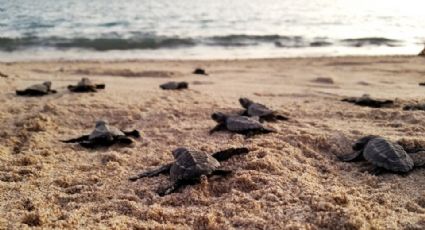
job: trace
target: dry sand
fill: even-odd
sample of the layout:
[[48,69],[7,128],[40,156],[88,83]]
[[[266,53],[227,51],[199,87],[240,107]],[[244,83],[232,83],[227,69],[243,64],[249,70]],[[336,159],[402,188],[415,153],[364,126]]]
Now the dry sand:
[[[425,58],[413,57],[358,57],[217,61],[129,61],[119,62],[55,61],[0,64],[0,71],[9,77],[0,77],[0,229],[48,228],[93,229],[233,229],[425,229],[425,169],[418,169],[406,175],[385,174],[375,177],[367,172],[372,168],[366,163],[345,163],[338,161],[336,155],[350,151],[350,144],[357,138],[367,134],[382,135],[391,139],[425,140],[425,111],[402,111],[400,106],[407,102],[424,101],[425,88],[417,85],[425,78]],[[162,176],[131,182],[126,178],[139,172],[172,161],[170,151],[180,145],[212,153],[230,147],[247,146],[252,150],[248,155],[235,157],[223,164],[236,172],[228,178],[209,178],[198,185],[186,187],[177,193],[164,197],[156,196],[155,189],[168,184],[168,177]],[[227,133],[208,134],[208,130],[216,124],[209,118],[213,111],[240,112],[238,100],[242,95],[290,115],[291,121],[266,124],[279,132],[250,138]],[[116,127],[141,129],[142,138],[132,147],[87,150],[75,145],[62,143],[58,141],[92,131],[94,121],[101,118],[106,119]],[[361,96],[364,92],[379,98],[396,99],[396,108],[376,109],[360,107],[338,101],[345,96]],[[23,98],[14,96],[14,90],[46,80],[51,80],[58,94],[37,98]],[[64,87],[88,75],[94,81],[106,83],[106,90],[95,94],[70,94]],[[161,91],[157,85],[170,80],[184,80],[191,83],[189,91]],[[196,67],[204,67],[210,76],[191,75],[191,71]],[[330,78],[326,82],[316,81],[321,78]]]

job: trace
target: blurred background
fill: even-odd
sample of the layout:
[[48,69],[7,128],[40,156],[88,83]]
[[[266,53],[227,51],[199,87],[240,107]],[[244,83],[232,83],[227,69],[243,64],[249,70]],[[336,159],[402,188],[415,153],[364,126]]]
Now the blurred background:
[[21,59],[80,58],[135,58],[188,59],[283,57],[357,55],[396,54],[416,54],[422,49],[425,38],[425,15],[422,10],[425,2],[418,0],[356,0],[199,0],[131,0],[117,1],[95,0],[0,0],[0,60]]

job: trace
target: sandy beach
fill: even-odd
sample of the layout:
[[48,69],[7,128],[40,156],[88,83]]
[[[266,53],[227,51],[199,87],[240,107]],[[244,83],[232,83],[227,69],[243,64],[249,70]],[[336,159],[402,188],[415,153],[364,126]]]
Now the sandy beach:
[[[23,229],[31,227],[42,229],[319,229],[425,229],[425,169],[417,169],[406,175],[387,174],[376,176],[370,174],[371,165],[365,162],[346,163],[338,160],[337,156],[351,152],[351,145],[357,138],[370,134],[380,135],[395,141],[402,139],[417,143],[425,143],[425,111],[402,111],[402,105],[413,102],[425,102],[425,87],[417,85],[425,80],[425,58],[412,56],[384,56],[380,57],[347,57],[190,61],[133,60],[129,61],[52,61],[0,63],[0,72],[8,76],[0,79],[0,229]],[[211,153],[230,147],[247,147],[251,150],[249,154],[232,158],[222,164],[235,172],[229,177],[213,177],[202,180],[201,184],[186,187],[173,194],[163,197],[158,196],[155,191],[170,182],[165,175],[130,182],[127,177],[172,161],[171,151],[177,147],[187,147]],[[241,135],[221,131],[209,136],[208,131],[217,124],[210,118],[212,112],[238,113],[242,110],[237,100],[241,97],[248,97],[291,117],[289,121],[265,124],[278,132],[246,138]],[[105,119],[118,128],[140,130],[142,137],[131,146],[122,148],[116,146],[89,151],[75,144],[64,144],[61,140],[89,133],[98,119]],[[376,109],[357,106],[340,101],[343,97],[360,96],[366,92],[376,98],[395,100],[395,107]],[[58,93],[38,98],[16,97],[15,90],[50,79]],[[83,77],[88,77],[93,81],[106,84],[106,89],[97,93],[81,94],[70,93],[65,86],[76,83]],[[180,91],[163,91],[157,86],[171,80],[189,82],[189,89]],[[197,67],[205,68],[209,76],[190,74]],[[331,81],[317,81],[317,78],[331,78]]]

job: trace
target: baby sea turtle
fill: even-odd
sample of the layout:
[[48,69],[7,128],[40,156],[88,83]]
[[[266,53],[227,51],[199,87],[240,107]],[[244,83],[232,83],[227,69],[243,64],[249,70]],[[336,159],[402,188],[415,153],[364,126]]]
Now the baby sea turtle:
[[385,170],[397,173],[405,173],[413,169],[414,166],[417,167],[425,165],[425,151],[421,151],[410,153],[406,152],[401,145],[390,141],[382,137],[373,135],[369,135],[359,139],[354,143],[353,148],[354,152],[350,154],[339,157],[341,161],[347,161],[365,160],[371,163],[376,167],[373,173],[378,174]]
[[46,81],[41,84],[37,84],[30,86],[24,90],[16,90],[16,94],[20,96],[41,96],[49,94],[57,93],[57,91],[55,90],[51,90],[51,85],[52,85],[51,81]]
[[107,122],[102,120],[98,120],[95,125],[95,129],[88,135],[84,135],[80,137],[63,141],[61,142],[68,143],[78,143],[82,146],[88,148],[94,148],[102,146],[110,146],[116,143],[123,144],[127,145],[133,143],[133,140],[129,138],[129,136],[136,137],[136,138],[140,137],[140,133],[136,130],[130,131],[124,131],[112,126],[109,126]]
[[404,106],[403,109],[404,110],[425,110],[425,103],[421,103],[423,104],[409,104]]
[[196,68],[193,72],[193,74],[204,75],[208,75],[204,69],[200,68]]
[[386,106],[392,105],[395,102],[392,100],[379,100],[373,99],[367,94],[362,95],[364,96],[359,97],[355,97],[345,98],[340,101],[342,101],[352,103],[361,106],[363,106],[375,108],[380,108]]
[[169,174],[172,184],[164,189],[162,189],[157,193],[161,196],[167,195],[174,192],[180,187],[187,185],[198,183],[203,175],[207,176],[218,175],[229,175],[232,171],[221,168],[220,161],[224,161],[235,155],[245,154],[250,151],[246,148],[232,148],[222,151],[210,155],[204,152],[186,149],[187,148],[178,148],[172,151],[175,161],[171,163],[162,166],[156,169],[143,172],[135,176],[130,177],[129,180],[134,181],[144,177],[153,177],[162,174]]
[[223,131],[225,130],[245,135],[250,136],[258,134],[264,134],[274,132],[274,130],[264,127],[259,121],[249,117],[243,116],[229,116],[224,114],[220,112],[216,112],[211,115],[211,118],[219,124],[210,131],[210,135],[211,134],[217,131]]
[[242,115],[244,116],[255,117],[259,117],[259,122],[267,121],[288,120],[288,117],[278,114],[264,105],[259,103],[256,103],[251,100],[247,98],[240,98],[239,101],[242,106],[246,109],[243,113]]
[[81,81],[79,81],[77,85],[69,85],[68,88],[71,92],[78,92],[76,93],[85,92],[97,92],[98,89],[105,89],[105,84],[96,84],[92,83],[90,79],[86,78],[82,78]]
[[160,88],[166,90],[174,90],[187,89],[188,87],[188,83],[186,82],[178,82],[170,81],[172,82],[168,82],[160,85]]

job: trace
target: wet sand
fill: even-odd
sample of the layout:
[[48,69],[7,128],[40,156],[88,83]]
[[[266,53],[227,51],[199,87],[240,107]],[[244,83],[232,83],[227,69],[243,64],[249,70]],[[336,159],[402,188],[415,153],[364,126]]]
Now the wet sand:
[[[49,228],[86,229],[305,229],[425,229],[425,169],[417,169],[406,175],[387,174],[376,176],[369,174],[370,165],[362,162],[346,163],[338,161],[337,155],[349,152],[351,143],[357,138],[369,134],[381,135],[395,141],[401,139],[424,141],[425,127],[425,111],[404,111],[400,108],[408,102],[425,102],[425,88],[417,85],[425,79],[425,58],[410,56],[397,57],[355,57],[276,59],[221,61],[65,61],[0,63],[0,71],[9,77],[0,77],[0,229]],[[212,153],[230,147],[246,146],[252,150],[248,155],[234,157],[222,165],[234,170],[234,174],[226,178],[214,177],[202,180],[202,184],[186,187],[169,196],[159,197],[154,191],[169,183],[167,175],[130,182],[126,178],[139,172],[172,161],[171,149],[182,146]],[[279,132],[250,138],[222,132],[209,136],[208,131],[216,124],[209,116],[216,111],[238,113],[241,109],[237,99],[243,96],[260,102],[290,116],[290,121],[266,124]],[[107,149],[87,150],[77,145],[62,143],[58,140],[75,137],[90,132],[97,119],[106,119],[113,125],[126,129],[140,129],[142,136],[133,146],[121,148],[114,146]],[[338,101],[344,96],[360,96],[365,93],[377,98],[397,100],[394,108],[376,109],[361,107]],[[15,97],[14,90],[50,79],[58,93],[40,98]],[[106,84],[106,89],[97,93],[73,94],[66,90],[66,85],[75,83],[83,77]],[[162,91],[158,85],[171,80],[188,81],[190,89],[182,91]],[[197,67],[205,68],[210,75],[206,76],[190,74]]]

